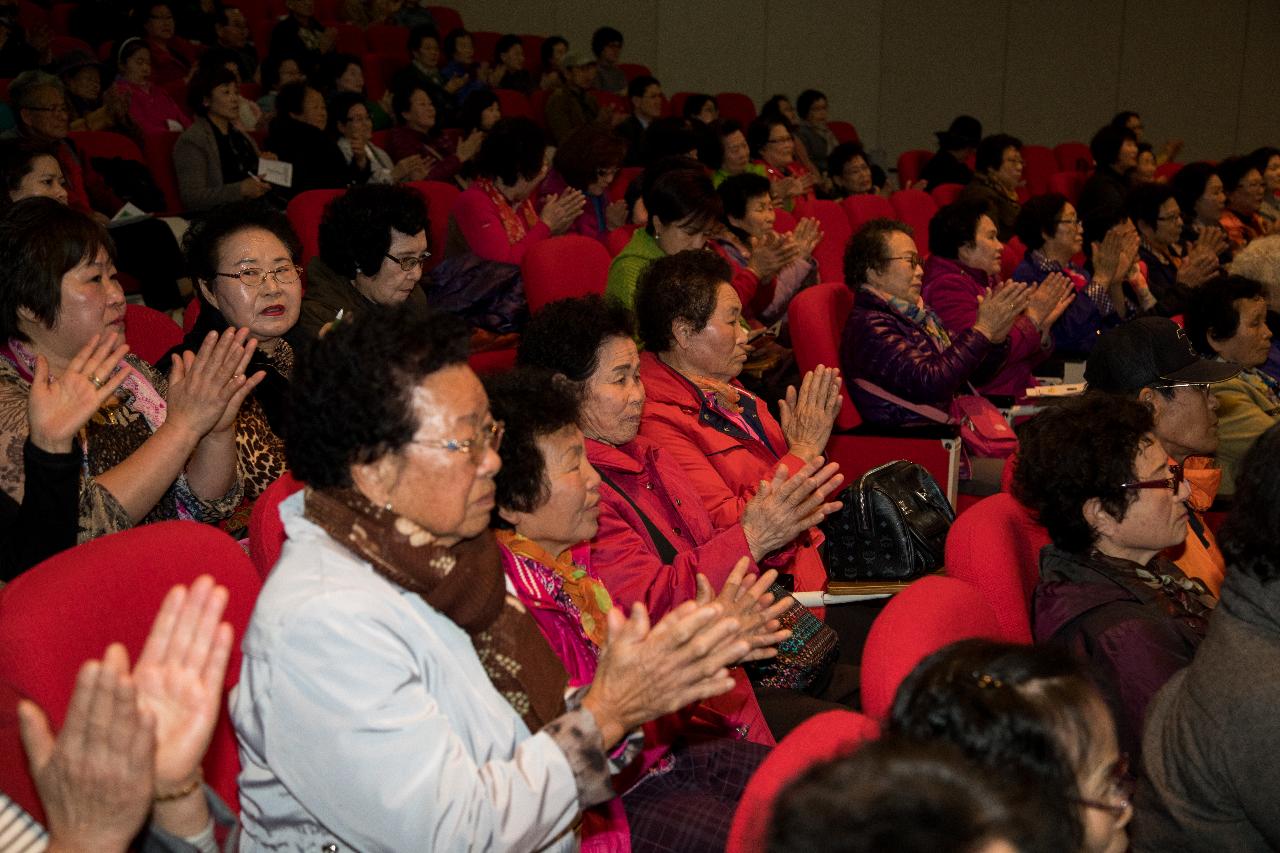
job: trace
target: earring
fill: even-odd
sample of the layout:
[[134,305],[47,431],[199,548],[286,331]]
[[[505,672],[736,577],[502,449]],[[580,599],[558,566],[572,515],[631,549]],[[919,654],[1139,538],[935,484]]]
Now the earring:
[[392,512],[393,510],[391,501],[387,501],[382,508],[387,512]]

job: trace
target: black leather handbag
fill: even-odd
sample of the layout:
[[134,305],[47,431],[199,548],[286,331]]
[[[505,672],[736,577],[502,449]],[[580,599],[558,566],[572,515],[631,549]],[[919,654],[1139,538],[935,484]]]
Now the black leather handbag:
[[843,505],[840,511],[827,517],[819,527],[825,535],[822,553],[829,579],[837,581],[884,580],[911,580],[938,569],[943,564],[945,539],[956,514],[935,480],[921,465],[899,459],[868,471],[840,495]]

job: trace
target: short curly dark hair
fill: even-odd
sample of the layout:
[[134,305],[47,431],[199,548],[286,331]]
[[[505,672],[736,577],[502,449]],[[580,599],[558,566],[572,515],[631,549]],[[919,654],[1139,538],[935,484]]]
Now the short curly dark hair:
[[0,269],[5,270],[6,282],[0,289],[0,340],[10,339],[29,340],[19,327],[19,310],[25,308],[44,326],[51,329],[58,320],[61,303],[63,275],[85,262],[91,262],[103,248],[114,262],[116,257],[115,247],[106,229],[88,216],[53,199],[41,196],[25,199],[10,207],[0,218]]
[[635,297],[639,335],[646,349],[654,354],[671,350],[675,342],[673,327],[677,321],[685,321],[691,328],[700,330],[706,326],[714,312],[719,284],[731,281],[731,269],[728,263],[712,251],[687,250],[654,261],[639,277]]
[[1018,428],[1019,456],[1013,482],[1013,495],[1033,512],[1058,548],[1069,553],[1087,553],[1098,537],[1083,515],[1084,504],[1095,497],[1110,515],[1121,521],[1137,494],[1120,486],[1134,478],[1134,462],[1153,428],[1152,410],[1134,400],[1096,392],[1045,410]]
[[596,295],[555,300],[534,314],[523,331],[517,352],[517,365],[538,367],[554,371],[575,382],[583,382],[597,370],[600,349],[606,341],[616,337],[630,338],[633,334],[633,316],[624,306]]
[[671,157],[658,160],[647,166],[642,176],[642,197],[650,219],[646,229],[650,234],[655,233],[654,218],[660,219],[665,225],[686,222],[692,229],[703,229],[718,221],[722,210],[721,202],[710,179],[698,161],[685,157]]
[[768,143],[774,127],[779,126],[783,127],[790,135],[794,136],[794,129],[789,121],[779,113],[763,113],[749,124],[746,130],[746,136],[751,156],[755,158],[760,158],[765,147]]
[[475,160],[475,168],[479,176],[494,179],[499,179],[509,186],[515,184],[519,178],[533,180],[543,168],[546,145],[546,139],[542,131],[531,119],[523,117],[501,118],[485,136]]
[[1137,142],[1136,133],[1123,126],[1105,125],[1096,132],[1089,143],[1091,155],[1098,169],[1106,169],[1114,166],[1119,157],[1120,151],[1126,141]]
[[579,398],[575,391],[552,371],[534,367],[519,367],[513,370],[484,377],[484,384],[489,397],[492,417],[505,423],[504,438],[499,450],[502,466],[495,478],[496,497],[492,517],[494,526],[507,529],[513,526],[501,516],[502,509],[531,513],[547,500],[546,467],[545,460],[536,443],[537,438],[550,435],[568,426],[576,426],[579,412]]
[[1236,488],[1232,511],[1218,536],[1227,562],[1233,572],[1241,571],[1266,584],[1280,577],[1280,562],[1276,553],[1276,542],[1280,540],[1280,426],[1273,426],[1261,435],[1245,455],[1236,478]]
[[628,143],[610,129],[596,124],[586,124],[571,133],[556,150],[553,161],[554,167],[568,185],[585,192],[598,178],[601,171],[621,167],[628,150]]
[[1021,140],[1011,135],[1002,133],[991,135],[981,140],[976,150],[975,159],[975,172],[981,174],[1002,168],[1004,153],[1010,146],[1020,152],[1022,148]]
[[1224,190],[1228,196],[1242,184],[1250,171],[1260,171],[1257,165],[1248,157],[1234,156],[1223,160],[1218,164],[1217,173],[1223,182]]
[[623,34],[616,28],[609,26],[602,26],[595,31],[592,36],[591,43],[592,52],[598,57],[608,45],[613,43],[624,44]]
[[1213,282],[1212,286],[1194,288],[1189,296],[1185,315],[1185,330],[1188,338],[1194,347],[1206,357],[1213,358],[1217,356],[1217,352],[1212,346],[1209,339],[1224,341],[1235,336],[1239,330],[1240,313],[1235,304],[1237,300],[1250,300],[1262,298],[1265,292],[1264,287],[1260,282],[1240,275],[1231,275]]
[[887,218],[877,218],[867,222],[852,236],[846,246],[843,259],[844,276],[846,285],[855,291],[867,282],[867,273],[873,269],[878,272],[882,272],[887,264],[886,256],[888,251],[887,240],[894,233],[903,233],[914,237],[911,227],[900,221]]
[[208,115],[209,107],[204,102],[211,97],[214,90],[221,86],[239,82],[238,74],[224,64],[216,64],[206,61],[199,62],[187,88],[186,103],[192,115],[204,117]]
[[1210,179],[1217,174],[1215,165],[1205,162],[1195,162],[1186,165],[1175,173],[1170,182],[1186,222],[1191,223],[1196,220],[1196,204],[1205,193]]
[[325,207],[319,229],[319,254],[323,261],[336,272],[350,279],[361,273],[372,276],[381,268],[392,242],[392,230],[411,236],[428,230],[428,216],[425,201],[417,191],[407,186],[369,184],[352,188],[335,198]]
[[261,200],[244,200],[215,207],[201,217],[193,219],[183,238],[182,245],[188,273],[193,280],[211,283],[219,270],[219,255],[223,242],[237,234],[250,229],[261,229],[270,232],[284,244],[295,264],[301,253],[301,243],[286,215]]
[[980,199],[958,201],[940,208],[929,223],[929,245],[931,253],[940,257],[955,260],[962,247],[974,244],[981,217],[993,215],[990,203]]
[[1015,222],[1014,232],[1028,250],[1037,250],[1043,247],[1046,241],[1046,235],[1052,235],[1057,231],[1062,212],[1069,201],[1064,195],[1057,193],[1047,193],[1030,198],[1022,205]]
[[413,392],[425,377],[449,366],[466,364],[470,335],[467,325],[454,315],[436,312],[412,312],[370,305],[320,338],[299,351],[289,385],[284,434],[288,464],[295,477],[318,489],[351,487],[350,466],[372,463],[410,443],[419,426],[413,404]]
[[356,106],[363,106],[367,109],[367,100],[362,94],[354,92],[336,92],[329,97],[327,104],[328,130],[331,135],[337,137],[342,133],[338,125],[345,125],[349,123],[350,110]]
[[1154,182],[1140,183],[1131,189],[1125,198],[1125,212],[1135,225],[1144,224],[1153,229],[1157,228],[1159,224],[1160,208],[1170,199],[1175,198],[1174,190],[1168,185]]

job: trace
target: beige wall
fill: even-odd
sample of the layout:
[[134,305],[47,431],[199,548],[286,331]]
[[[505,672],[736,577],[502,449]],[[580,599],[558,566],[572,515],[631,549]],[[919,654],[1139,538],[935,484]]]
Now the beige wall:
[[823,89],[831,99],[832,117],[853,121],[869,148],[886,153],[890,166],[902,149],[934,146],[933,133],[961,111],[977,115],[989,133],[1005,129],[1029,143],[1052,144],[1070,139],[1085,140],[1119,108],[1141,110],[1149,136],[1158,143],[1176,135],[1187,142],[1183,159],[1214,158],[1280,141],[1280,114],[1273,95],[1280,58],[1280,2],[1273,0],[886,0],[566,0],[452,0],[470,29],[564,34],[575,46],[588,47],[591,30],[606,22],[627,35],[623,60],[648,64],[662,80],[666,92],[735,90],[759,100],[779,91],[794,96],[809,85]]

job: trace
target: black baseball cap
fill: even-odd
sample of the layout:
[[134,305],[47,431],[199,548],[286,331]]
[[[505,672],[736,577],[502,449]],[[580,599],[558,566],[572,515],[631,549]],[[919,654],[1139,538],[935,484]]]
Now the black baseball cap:
[[1207,359],[1197,353],[1183,329],[1168,318],[1149,316],[1135,319],[1103,334],[1088,357],[1084,377],[1090,389],[1119,394],[1134,394],[1143,388],[1178,383],[1213,383],[1225,381],[1237,375],[1241,369],[1239,365]]

